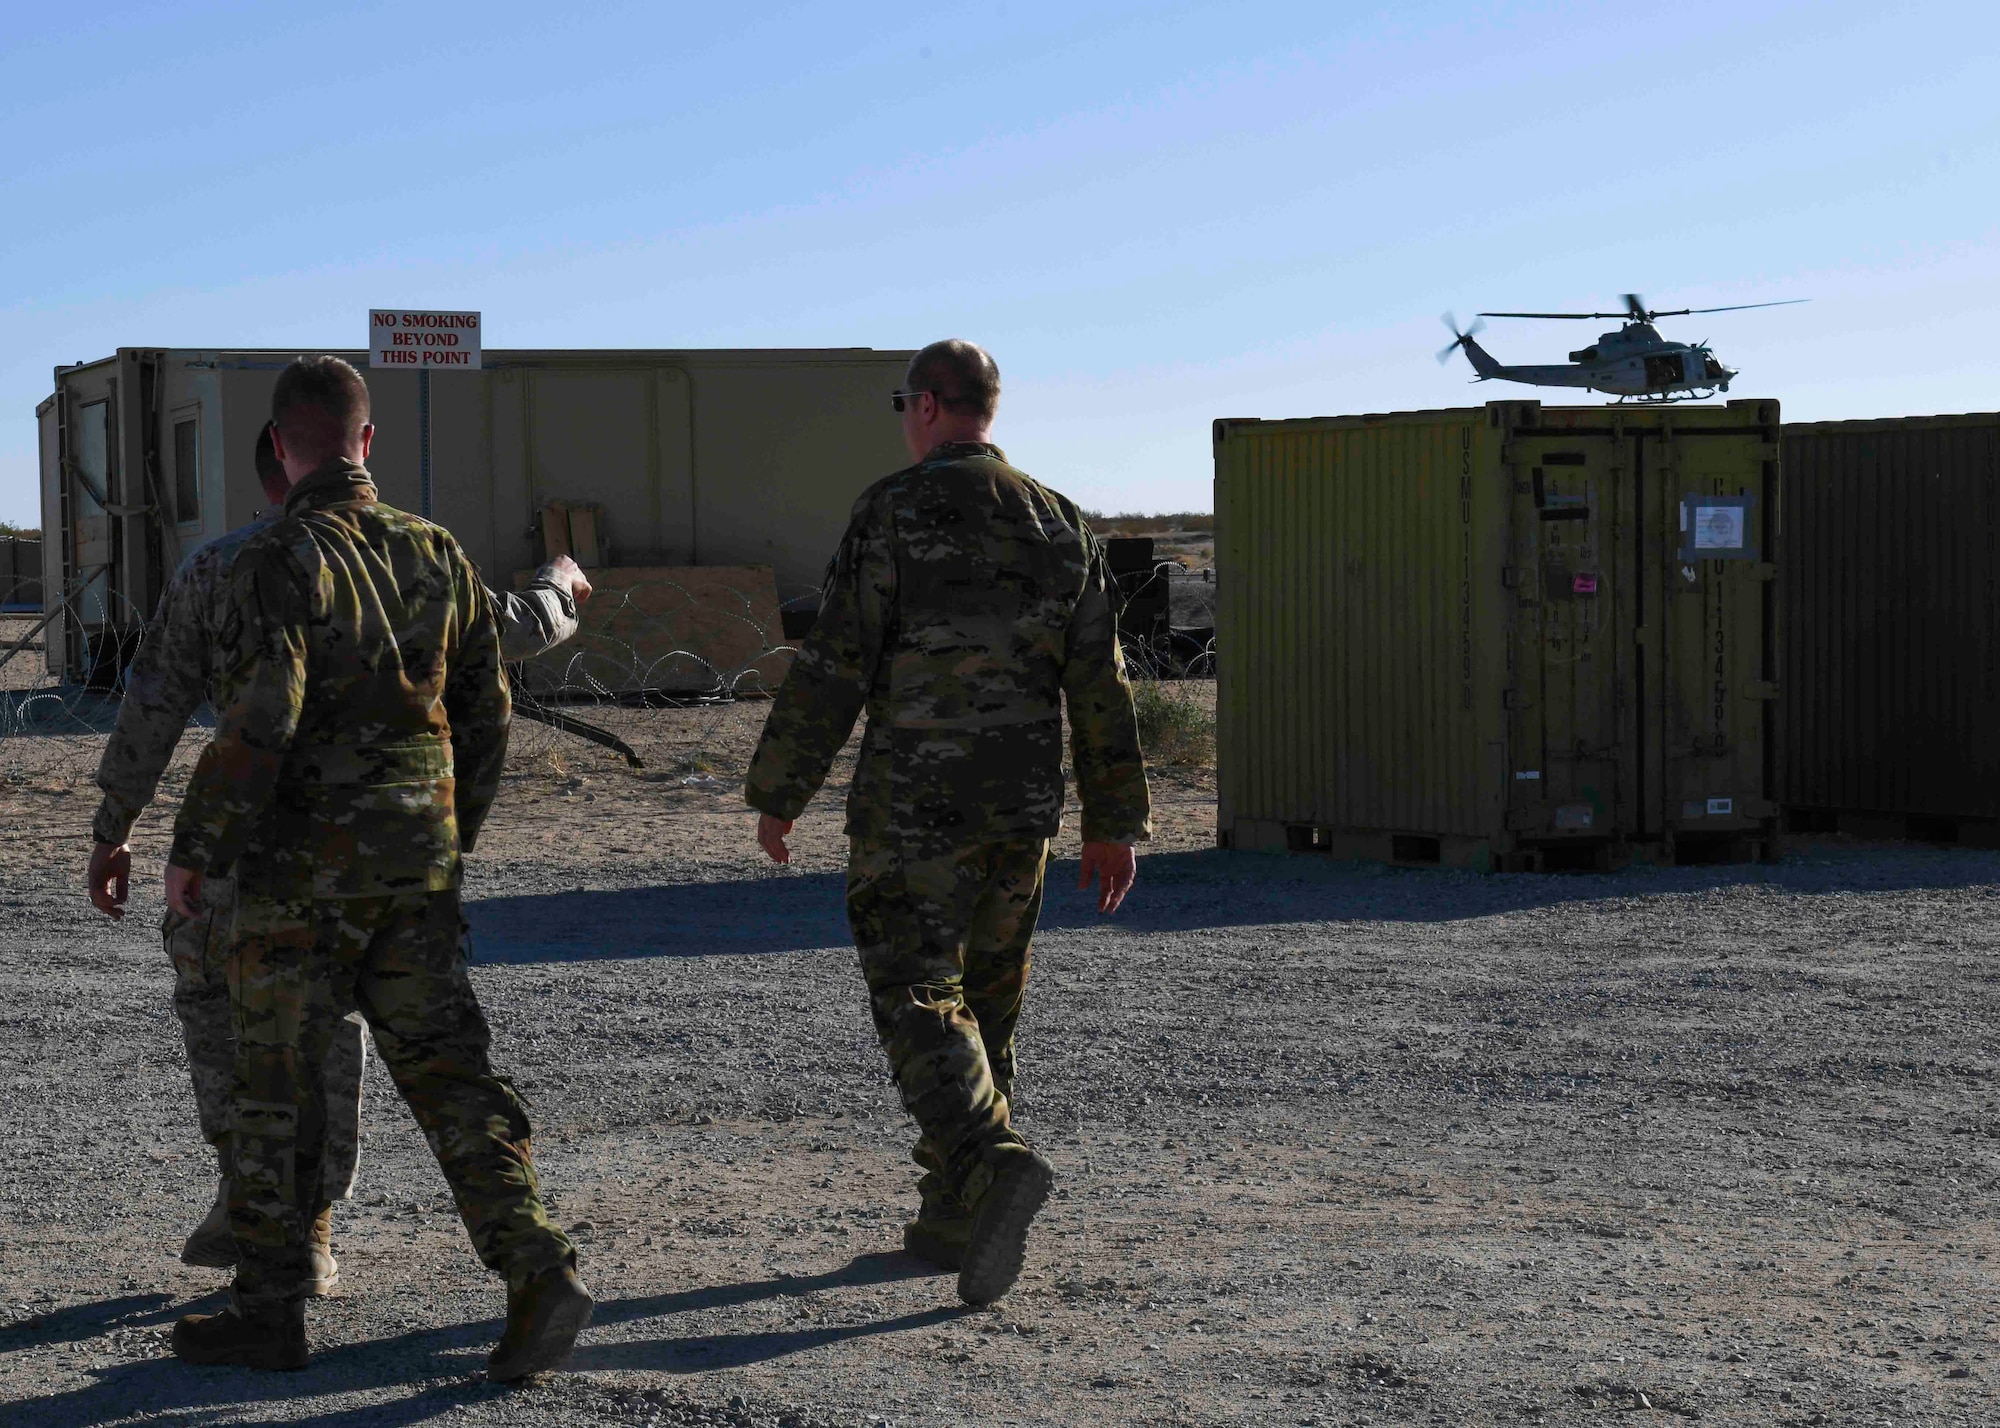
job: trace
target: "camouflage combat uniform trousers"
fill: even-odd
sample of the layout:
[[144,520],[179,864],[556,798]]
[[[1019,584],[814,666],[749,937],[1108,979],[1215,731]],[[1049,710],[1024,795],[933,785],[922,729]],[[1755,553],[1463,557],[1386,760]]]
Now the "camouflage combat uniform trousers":
[[1042,838],[971,845],[933,856],[914,856],[892,839],[851,838],[846,904],[879,1040],[888,1054],[902,1100],[922,1131],[913,1158],[930,1172],[921,1184],[927,1216],[963,1214],[985,1189],[983,1155],[990,1145],[1026,1143],[1010,1124],[1010,1101],[1016,1070],[1014,1042],[1030,967],[1030,945],[1042,903],[1048,843]]
[[381,1060],[416,1117],[449,1183],[477,1254],[490,1269],[515,1279],[575,1260],[573,1245],[550,1221],[539,1194],[525,1106],[509,1082],[490,1068],[490,1034],[467,974],[459,894],[447,891],[276,902],[244,895],[239,900],[228,975],[238,1031],[230,1222],[241,1256],[235,1290],[248,1300],[293,1298],[310,1279],[307,1231],[320,1207],[326,1053],[346,1007],[357,1007],[368,1020]]
[[[229,1174],[228,1143],[234,1120],[234,1085],[237,1039],[228,975],[228,955],[236,902],[233,878],[207,878],[202,882],[201,916],[190,920],[169,909],[162,923],[162,934],[175,976],[173,1005],[187,1049],[201,1135],[223,1156],[223,1174]],[[365,1026],[358,1012],[349,1012],[334,1028],[322,1074],[325,1140],[321,1153],[323,1202],[350,1198],[358,1168],[360,1103],[366,1059]]]

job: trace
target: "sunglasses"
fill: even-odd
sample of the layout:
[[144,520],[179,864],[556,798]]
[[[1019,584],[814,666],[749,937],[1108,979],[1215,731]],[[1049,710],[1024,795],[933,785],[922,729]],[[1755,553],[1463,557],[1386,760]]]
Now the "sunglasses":
[[912,399],[921,395],[936,395],[928,390],[920,389],[894,391],[890,394],[893,411],[900,414],[906,411],[906,399]]

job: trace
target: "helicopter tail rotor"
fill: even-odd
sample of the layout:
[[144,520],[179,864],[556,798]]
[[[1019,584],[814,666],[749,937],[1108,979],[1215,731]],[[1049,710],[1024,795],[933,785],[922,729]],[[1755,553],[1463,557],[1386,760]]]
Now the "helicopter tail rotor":
[[1461,330],[1452,314],[1448,312],[1441,316],[1441,320],[1454,335],[1454,341],[1436,353],[1440,366],[1447,362],[1454,352],[1468,345],[1475,336],[1485,328],[1486,324],[1481,318],[1476,318],[1468,328]]

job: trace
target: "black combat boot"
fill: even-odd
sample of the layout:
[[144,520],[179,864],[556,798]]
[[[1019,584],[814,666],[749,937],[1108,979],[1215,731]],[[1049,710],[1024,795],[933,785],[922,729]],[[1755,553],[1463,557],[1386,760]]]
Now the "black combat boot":
[[1053,1188],[1054,1170],[1048,1161],[1024,1145],[1000,1144],[987,1149],[981,1169],[991,1174],[988,1185],[974,1200],[971,1227],[958,1282],[959,1297],[969,1305],[984,1306],[1003,1296],[1018,1279],[1024,1264],[1028,1229]]
[[172,1335],[173,1350],[182,1361],[199,1365],[234,1365],[285,1371],[303,1369],[310,1360],[302,1300],[244,1302],[232,1292],[230,1306],[215,1315],[187,1315],[177,1322]]
[[501,1341],[489,1357],[488,1380],[507,1383],[561,1367],[569,1357],[577,1337],[589,1321],[594,1301],[571,1265],[563,1265],[509,1281],[507,1322]]

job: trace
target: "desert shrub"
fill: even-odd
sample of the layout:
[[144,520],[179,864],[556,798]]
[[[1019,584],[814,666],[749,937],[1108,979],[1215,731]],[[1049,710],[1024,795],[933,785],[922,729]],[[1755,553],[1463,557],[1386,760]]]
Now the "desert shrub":
[[1149,763],[1162,766],[1211,767],[1215,760],[1215,715],[1196,697],[1195,686],[1171,681],[1141,679],[1134,682],[1134,700],[1141,746]]
[[1117,536],[1162,535],[1178,532],[1208,532],[1213,530],[1214,518],[1210,512],[1185,512],[1160,514],[1118,513],[1085,510],[1081,513],[1093,532],[1101,538]]

